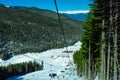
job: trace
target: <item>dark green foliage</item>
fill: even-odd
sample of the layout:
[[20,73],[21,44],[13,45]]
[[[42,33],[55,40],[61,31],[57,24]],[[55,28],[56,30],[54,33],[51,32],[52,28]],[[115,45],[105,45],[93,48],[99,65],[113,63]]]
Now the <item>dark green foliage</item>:
[[1,55],[1,59],[3,60],[7,60],[7,59],[11,58],[11,54],[9,54],[5,53]]
[[77,71],[78,75],[81,76],[81,73],[83,69],[83,65],[85,61],[84,62],[83,53],[82,55],[80,51],[76,51],[78,52],[75,52],[73,57],[74,61],[75,65],[76,63]]
[[0,19],[0,47],[4,46],[5,42],[9,41],[10,39],[10,33],[11,29],[10,25],[6,24],[2,21]]
[[[84,67],[83,65],[86,63],[87,65],[89,61],[89,45],[92,45],[90,46],[91,48],[91,53],[90,51],[91,56],[90,54],[91,59],[91,63],[92,67],[91,65],[92,68],[96,67],[96,70],[90,70],[94,72],[94,71],[98,71],[100,67],[99,68],[100,60],[99,62],[100,58],[100,54],[101,40],[101,33],[102,27],[101,22],[102,24],[102,18],[101,18],[102,11],[100,7],[102,5],[98,4],[95,0],[94,4],[91,5],[91,9],[89,13],[88,14],[87,20],[84,22],[83,27],[84,30],[82,38],[82,45],[80,51],[76,52],[74,55],[74,59],[75,63],[77,66],[78,72],[81,73],[82,73],[82,71]],[[101,12],[99,12],[100,10]],[[90,40],[90,44],[89,42]],[[87,67],[88,69],[88,66]]]
[[[29,52],[39,52],[44,51],[48,49],[55,48],[63,47],[66,46],[62,43],[64,42],[61,29],[59,25],[59,22],[56,16],[58,15],[56,13],[51,11],[38,9],[36,8],[16,7],[12,7],[8,8],[4,6],[3,6],[1,7],[0,8],[0,21],[1,19],[2,23],[0,23],[0,31],[3,30],[2,28],[4,28],[4,34],[5,37],[2,36],[0,40],[4,38],[5,38],[3,41],[4,45],[0,43],[1,47],[0,45],[0,54],[4,54],[6,49],[8,54],[8,52],[9,52],[13,54],[19,54]],[[61,15],[62,18],[62,22],[65,35],[66,41],[67,42],[66,45],[71,45],[77,41],[80,40],[82,31],[81,24],[81,22],[74,21],[66,17]],[[1,36],[3,32],[2,33],[1,32],[0,35]],[[51,15],[53,16],[48,16]],[[9,27],[4,27],[7,26]],[[2,49],[4,48],[5,50]],[[9,48],[9,51],[8,50]]]
[[36,71],[41,70],[43,69],[43,65],[41,65],[34,61],[35,62],[30,62],[26,63],[28,62],[16,64],[7,66],[8,67],[2,66],[0,68],[0,80],[5,80],[9,77],[15,76],[22,75],[32,72]]
[[[79,74],[82,73],[84,77],[85,76],[91,80],[94,80],[90,78],[94,78],[98,72],[99,76],[98,74],[100,80],[119,80],[119,78],[118,76],[120,75],[119,65],[119,45],[120,40],[119,35],[119,22],[120,16],[118,15],[120,10],[119,6],[118,8],[119,2],[118,0],[94,0],[94,2],[91,6],[91,9],[88,15],[88,17],[86,21],[83,26],[84,30],[84,32],[82,38],[82,45],[80,51],[76,52],[74,55],[74,61],[77,66],[77,69]],[[88,66],[86,66],[84,65],[88,64]],[[83,68],[85,67],[85,69],[80,69]],[[86,71],[87,69],[88,71],[88,72]],[[91,75],[92,72],[92,77]],[[117,18],[116,16],[117,14]],[[88,73],[88,77],[87,75]],[[114,5],[115,4],[117,5]]]

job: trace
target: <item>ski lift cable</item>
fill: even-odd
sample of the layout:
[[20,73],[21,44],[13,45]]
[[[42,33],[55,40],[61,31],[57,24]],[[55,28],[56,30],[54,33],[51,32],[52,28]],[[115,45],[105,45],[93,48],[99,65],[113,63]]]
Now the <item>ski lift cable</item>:
[[[56,9],[59,22],[59,26],[60,26],[63,38],[64,42],[65,47],[66,46],[66,42],[67,44],[64,31],[62,23],[59,12],[56,0],[54,0],[55,7]],[[66,47],[67,52],[68,50],[68,48]],[[69,60],[70,62],[70,59]]]
[[[59,22],[59,25],[61,29],[64,42],[65,47],[67,43],[66,40],[64,31],[61,19],[58,8],[56,0],[54,0],[55,7],[56,9]],[[73,68],[73,64],[71,64],[72,60],[71,62],[70,57],[67,46],[66,49],[67,53],[68,51],[68,55],[69,61]]]
[[[54,2],[56,9],[59,22],[59,25],[61,29],[64,42],[65,47],[66,46],[66,42],[64,30],[62,24],[62,23],[59,12],[57,5],[57,4],[56,0],[54,0]],[[67,49],[67,48],[66,47],[66,49]]]

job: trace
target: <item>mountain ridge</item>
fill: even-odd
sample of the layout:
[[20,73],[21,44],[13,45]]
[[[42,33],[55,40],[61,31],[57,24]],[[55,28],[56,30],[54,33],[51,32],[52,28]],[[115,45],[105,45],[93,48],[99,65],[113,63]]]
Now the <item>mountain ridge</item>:
[[71,18],[72,19],[80,21],[85,21],[87,16],[87,13],[78,13],[74,14],[70,13],[72,14],[66,13],[61,13],[65,15],[66,15],[66,16]]

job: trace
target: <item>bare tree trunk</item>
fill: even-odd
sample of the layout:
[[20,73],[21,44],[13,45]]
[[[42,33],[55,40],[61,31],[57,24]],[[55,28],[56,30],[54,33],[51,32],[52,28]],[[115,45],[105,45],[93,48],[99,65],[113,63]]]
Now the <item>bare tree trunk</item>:
[[87,78],[87,63],[85,61],[85,75]]
[[[114,40],[113,38],[114,42],[114,80],[117,80],[117,64],[118,66],[117,61],[118,60],[117,57],[118,53],[117,52],[117,24],[118,12],[118,4],[116,4],[117,11],[116,12],[116,21],[114,33],[114,38],[113,36]],[[117,1],[117,3],[118,3],[118,2]]]
[[109,76],[110,68],[110,41],[108,44],[108,49],[107,62],[107,80],[109,80]]
[[115,30],[114,43],[114,80],[117,80],[117,30]]
[[110,67],[111,69],[109,69],[110,73],[109,74],[109,80],[112,80],[113,74],[112,75],[113,71],[113,67],[112,69],[113,66],[113,57],[111,55],[110,60]]
[[[81,64],[83,65],[82,68],[82,76],[85,76],[85,68],[84,64],[86,63]],[[84,59],[81,61],[84,62]]]
[[120,65],[118,65],[118,74],[119,72],[118,76],[118,80],[120,80]]
[[101,67],[100,76],[100,80],[105,80],[105,50],[104,52],[105,48],[105,32],[103,31],[104,27],[104,19],[103,22],[102,26],[103,26],[101,38],[102,38],[101,41]]
[[82,76],[86,76],[86,65],[85,67],[86,62],[83,61],[85,61],[85,56],[82,61],[85,63],[81,64],[83,65],[82,68],[83,66],[82,71]]
[[88,72],[88,80],[92,80],[91,77],[91,40],[89,40],[89,65],[88,69],[89,67]]
[[110,40],[111,41],[110,39],[112,38],[110,38],[111,34],[111,28],[113,27],[112,24],[112,2],[111,4],[112,0],[110,0],[110,25],[109,30],[109,34],[108,38],[109,36],[108,41],[108,49],[107,62],[107,80],[109,80],[110,75],[109,77],[110,73],[109,75],[110,71],[110,58],[111,46]]

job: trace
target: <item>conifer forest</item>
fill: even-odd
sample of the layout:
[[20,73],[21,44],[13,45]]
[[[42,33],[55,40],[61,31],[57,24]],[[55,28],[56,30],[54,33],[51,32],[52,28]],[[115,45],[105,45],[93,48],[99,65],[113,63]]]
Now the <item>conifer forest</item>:
[[95,76],[98,76],[99,80],[120,80],[120,1],[118,0],[94,0],[94,4],[90,4],[91,8],[89,13],[87,19],[83,25],[84,30],[82,38],[82,44],[81,49],[74,54],[74,63],[76,64],[77,68],[77,72],[79,76],[84,76],[89,80],[94,80]]

